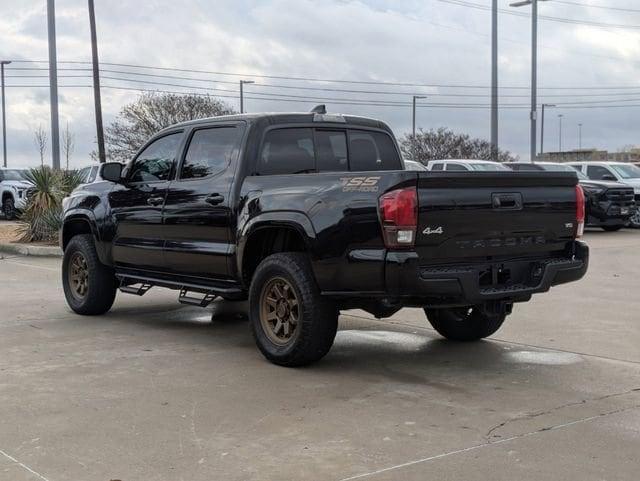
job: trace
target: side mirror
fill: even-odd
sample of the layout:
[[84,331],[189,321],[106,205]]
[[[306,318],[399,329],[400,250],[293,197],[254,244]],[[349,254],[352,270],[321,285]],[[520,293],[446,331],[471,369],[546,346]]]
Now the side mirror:
[[602,176],[602,180],[609,181],[617,181],[616,177],[610,174],[606,174]]
[[109,162],[105,163],[102,169],[102,179],[109,181],[116,183],[122,183],[123,179],[122,175],[123,165],[118,162]]

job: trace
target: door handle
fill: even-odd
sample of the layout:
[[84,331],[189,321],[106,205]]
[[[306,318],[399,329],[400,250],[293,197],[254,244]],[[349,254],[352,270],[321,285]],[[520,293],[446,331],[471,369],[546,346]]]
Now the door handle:
[[163,203],[165,198],[157,196],[155,197],[150,197],[147,199],[147,203],[152,206],[157,206]]
[[205,202],[206,202],[211,205],[217,205],[223,202],[225,197],[219,194],[212,194],[205,198]]

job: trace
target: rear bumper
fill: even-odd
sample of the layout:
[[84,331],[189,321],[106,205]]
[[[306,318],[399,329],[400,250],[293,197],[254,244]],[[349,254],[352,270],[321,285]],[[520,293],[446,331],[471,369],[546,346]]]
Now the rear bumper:
[[491,301],[503,300],[510,302],[520,302],[528,300],[533,294],[547,291],[553,286],[578,280],[584,276],[588,268],[589,250],[586,244],[576,240],[567,255],[550,258],[534,258],[479,262],[475,263],[445,266],[420,266],[416,252],[388,252],[386,258],[385,274],[386,290],[389,296],[401,298],[413,298],[418,303],[434,305],[473,305]]

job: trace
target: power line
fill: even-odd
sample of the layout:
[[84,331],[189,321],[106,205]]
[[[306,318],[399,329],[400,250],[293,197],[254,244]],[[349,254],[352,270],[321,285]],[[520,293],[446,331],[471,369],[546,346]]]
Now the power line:
[[[640,25],[615,24],[585,20],[567,18],[544,15],[538,15],[539,19],[544,20],[568,24],[573,24],[589,26],[600,28],[619,29],[627,29],[636,30],[640,29]],[[487,11],[491,9],[491,6],[474,3],[464,0],[435,0],[439,2],[444,3]],[[524,12],[520,12],[502,8],[503,9],[498,9],[499,12],[513,16],[526,17],[530,17],[530,15]]]
[[636,9],[621,7],[616,7],[600,5],[581,2],[578,2],[566,0],[554,0],[555,3],[576,6],[608,10],[625,12],[636,13],[640,13],[640,9]]

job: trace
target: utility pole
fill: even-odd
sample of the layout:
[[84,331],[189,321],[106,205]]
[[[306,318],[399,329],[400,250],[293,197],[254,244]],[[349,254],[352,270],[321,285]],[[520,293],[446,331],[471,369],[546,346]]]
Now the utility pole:
[[254,81],[250,80],[241,80],[239,81],[240,93],[240,114],[244,113],[244,91],[243,86],[246,84],[251,84],[255,83]]
[[540,156],[543,157],[544,153],[544,149],[545,117],[545,108],[552,108],[557,106],[554,104],[547,104],[543,103],[542,106],[541,127],[540,153]]
[[49,55],[49,74],[50,88],[51,132],[52,160],[52,165],[53,169],[60,169],[59,123],[58,108],[57,60],[56,47],[55,14],[55,0],[47,0],[48,39]]
[[532,7],[531,16],[532,20],[531,29],[531,92],[530,131],[530,161],[535,163],[536,154],[537,132],[537,43],[537,32],[538,10],[538,1],[547,1],[545,0],[523,0],[510,4],[511,7],[519,7],[529,5]]
[[412,100],[412,160],[416,161],[415,155],[416,131],[416,105],[417,107],[416,101],[419,99],[423,99],[428,98],[425,96],[413,95]]
[[98,52],[94,4],[94,0],[88,0],[88,4],[92,53],[93,79],[94,100],[95,110],[95,116],[97,133],[98,153],[99,162],[102,163],[106,162],[106,157],[103,126],[101,102]]
[[563,114],[559,114],[558,116],[559,120],[559,152],[562,152],[562,124]]
[[493,162],[498,160],[498,127],[498,9],[497,0],[492,0],[492,54],[491,58],[492,66],[491,106],[491,154]]
[[3,167],[7,168],[7,157],[6,134],[6,125],[5,102],[5,78],[4,74],[5,70],[5,65],[11,64],[11,61],[3,60],[0,63],[1,92],[2,122],[3,151]]

